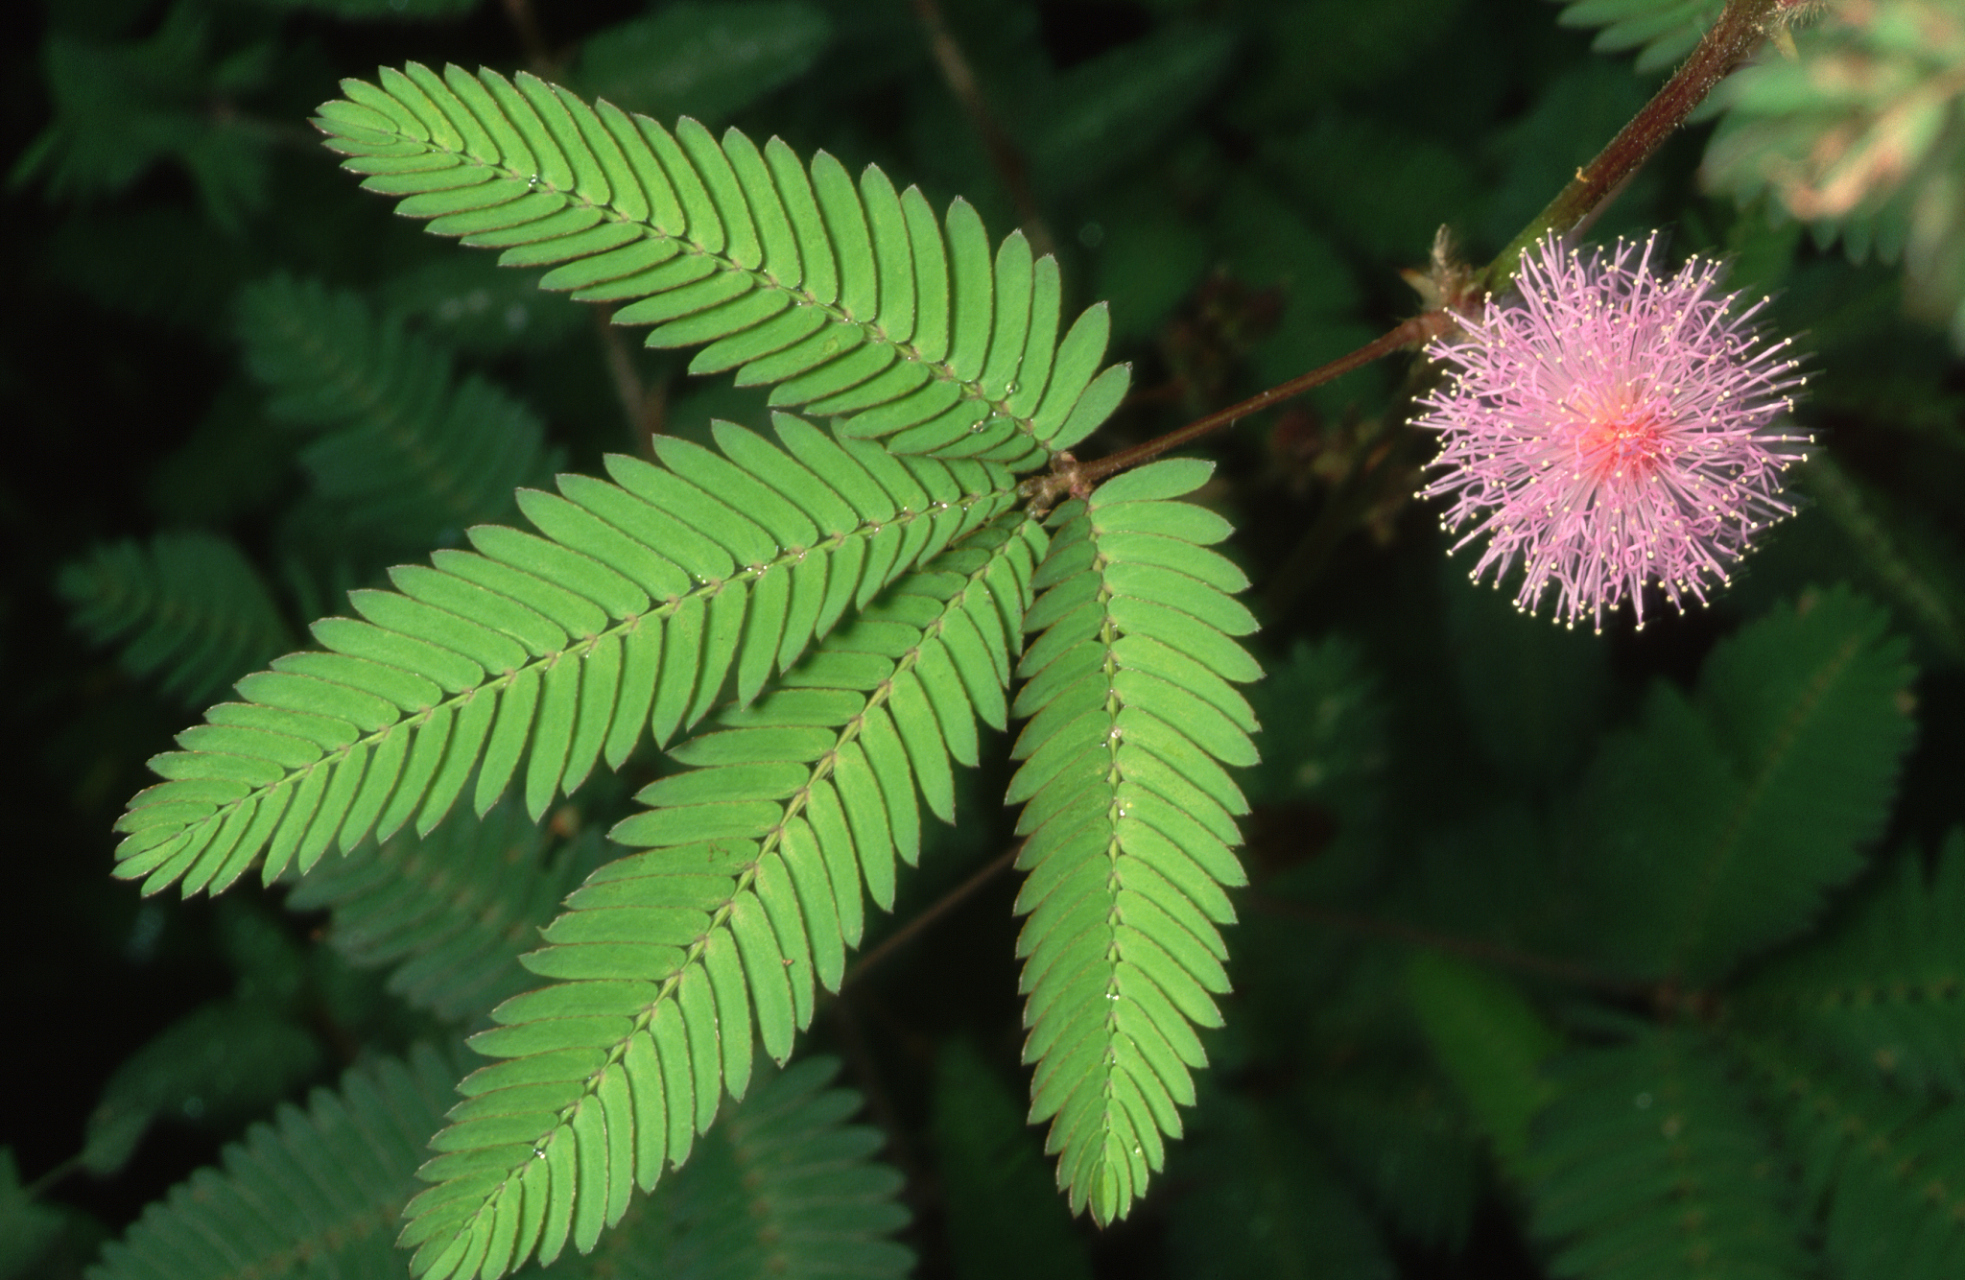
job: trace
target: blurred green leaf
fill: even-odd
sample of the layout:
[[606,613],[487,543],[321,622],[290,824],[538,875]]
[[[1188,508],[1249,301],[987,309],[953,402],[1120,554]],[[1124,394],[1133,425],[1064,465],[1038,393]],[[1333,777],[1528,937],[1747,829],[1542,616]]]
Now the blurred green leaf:
[[99,1176],[114,1173],[130,1161],[145,1132],[157,1121],[166,1120],[221,1131],[264,1111],[318,1071],[322,1063],[321,1049],[314,1036],[278,1007],[264,1003],[229,1000],[209,1003],[180,1019],[125,1060],[112,1075],[88,1121],[81,1162]]
[[961,1280],[987,1280],[1011,1274],[1031,1280],[1088,1280],[1092,1273],[1083,1244],[1072,1230],[1071,1218],[1046,1169],[1038,1133],[1024,1123],[1024,1107],[966,1042],[947,1045],[938,1057],[934,1086],[933,1131],[937,1147],[953,1272]]
[[803,76],[826,49],[832,37],[832,21],[823,9],[801,0],[722,0],[715,4],[681,0],[649,16],[628,20],[587,38],[573,73],[580,90],[666,123],[687,115],[714,126],[768,93]]

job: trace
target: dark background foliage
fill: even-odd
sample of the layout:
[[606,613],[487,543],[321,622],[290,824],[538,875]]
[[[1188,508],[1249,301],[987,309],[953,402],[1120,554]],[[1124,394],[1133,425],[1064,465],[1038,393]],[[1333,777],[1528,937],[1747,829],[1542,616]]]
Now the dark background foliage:
[[[821,0],[772,6],[411,3],[420,20],[377,5],[228,0],[50,2],[4,51],[8,309],[0,372],[13,458],[0,473],[9,766],[0,1137],[28,1182],[85,1153],[41,1198],[60,1221],[11,1264],[65,1276],[250,1122],[357,1059],[459,1026],[396,1001],[379,972],[325,943],[321,911],[284,912],[281,889],[182,903],[109,880],[112,823],[154,754],[230,679],[294,643],[347,589],[460,534],[441,512],[376,513],[321,444],[339,424],[285,401],[299,378],[276,331],[295,290],[331,290],[513,405],[510,483],[644,449],[649,429],[701,436],[710,416],[763,425],[763,397],[683,376],[687,354],[647,353],[571,303],[426,235],[340,174],[304,122],[343,77],[410,60],[536,71],[662,118],[686,112],[919,184],[937,207],[965,194],[997,235],[1019,224],[1062,259],[1069,311],[1105,297],[1135,394],[1084,454],[1147,438],[1343,353],[1417,309],[1400,270],[1420,267],[1442,222],[1474,262],[1492,256],[1656,85],[1533,0],[946,0],[941,15],[974,70],[1005,146],[997,156],[938,70],[917,5]],[[1798,477],[1802,504],[1709,609],[1595,637],[1565,633],[1465,584],[1412,491],[1428,445],[1399,426],[1409,371],[1391,360],[1243,424],[1207,449],[1223,466],[1203,499],[1232,518],[1264,631],[1263,739],[1227,1007],[1188,1142],[1134,1218],[1101,1234],[1066,1219],[1023,1113],[1005,767],[995,752],[863,954],[874,957],[809,1037],[842,1057],[903,1175],[922,1275],[1623,1275],[1562,1253],[1593,1228],[1537,1190],[1588,1161],[1591,1106],[1727,1021],[1733,973],[1646,969],[1661,924],[1628,903],[1678,896],[1683,867],[1629,867],[1597,832],[1653,828],[1662,846],[1704,814],[1660,738],[1674,698],[1725,739],[1730,698],[1774,688],[1812,643],[1791,602],[1866,654],[1844,756],[1806,765],[1823,784],[1875,776],[1838,850],[1777,830],[1761,872],[1831,891],[1831,938],[1866,886],[1934,854],[1957,823],[1965,609],[1955,497],[1965,473],[1964,381],[1940,334],[1901,318],[1895,267],[1851,264],[1753,209],[1701,195],[1695,175],[1708,126],[1694,126],[1637,176],[1593,234],[1666,228],[1673,251],[1729,254],[1736,285],[1777,294],[1768,323],[1801,336],[1816,377],[1802,417],[1827,450]],[[107,1097],[114,1076],[170,1029],[234,1058]],[[142,630],[205,588],[228,623],[224,645],[189,660]],[[623,792],[605,779],[551,818],[568,859],[585,859]],[[661,76],[648,67],[716,10],[758,24]],[[1714,1052],[1686,1076],[1703,1104],[1751,1084],[1750,1054]],[[1944,1117],[1958,1076],[1957,1011],[1932,998],[1953,1072],[1904,1094]],[[1820,1202],[1779,1188],[1763,1209],[1812,1250]],[[1762,1097],[1753,1138],[1788,1173],[1807,1165],[1805,1137],[1782,1137]],[[1812,935],[1808,903],[1730,960]],[[1965,969],[1939,927],[1931,966]],[[1479,1029],[1500,1046],[1482,1077]]]

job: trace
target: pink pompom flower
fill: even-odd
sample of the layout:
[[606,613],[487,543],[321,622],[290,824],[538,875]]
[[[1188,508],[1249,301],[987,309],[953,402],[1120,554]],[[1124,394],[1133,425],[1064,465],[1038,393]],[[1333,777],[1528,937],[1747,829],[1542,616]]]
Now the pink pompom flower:
[[1422,496],[1451,499],[1442,527],[1460,535],[1454,551],[1488,535],[1472,579],[1494,570],[1497,585],[1519,557],[1526,571],[1515,602],[1530,613],[1553,586],[1556,617],[1570,626],[1587,617],[1600,632],[1605,614],[1628,598],[1641,628],[1646,584],[1655,582],[1678,609],[1727,580],[1727,564],[1744,553],[1754,533],[1794,511],[1780,496],[1782,473],[1802,456],[1804,438],[1777,429],[1803,382],[1786,340],[1765,343],[1751,322],[1765,301],[1736,310],[1737,295],[1717,293],[1720,264],[1695,258],[1672,276],[1658,274],[1656,234],[1639,245],[1620,240],[1611,252],[1566,250],[1552,234],[1524,254],[1517,295],[1489,301],[1459,334],[1434,340],[1427,354],[1447,368],[1447,380],[1420,401],[1415,425],[1441,433],[1441,446]]

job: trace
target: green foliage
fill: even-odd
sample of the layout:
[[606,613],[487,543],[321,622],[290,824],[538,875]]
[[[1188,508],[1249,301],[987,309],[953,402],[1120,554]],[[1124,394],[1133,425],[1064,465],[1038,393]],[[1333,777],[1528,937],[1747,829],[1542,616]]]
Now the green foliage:
[[549,850],[545,831],[507,799],[478,819],[456,814],[419,840],[402,831],[384,841],[363,841],[340,859],[320,862],[296,883],[285,904],[293,911],[330,910],[326,940],[350,962],[361,967],[394,966],[386,986],[408,1003],[449,1020],[468,1020],[522,989],[528,978],[515,959],[552,915],[559,903],[598,862],[598,833],[586,832]]
[[363,619],[326,619],[314,631],[329,652],[292,654],[239,684],[243,702],[222,704],[154,764],[169,780],[142,793],[125,822],[118,873],[156,890],[180,881],[185,892],[229,886],[266,850],[262,876],[269,884],[291,864],[306,872],[331,845],[345,852],[371,832],[384,839],[410,822],[427,835],[470,783],[481,816],[517,777],[535,819],[562,788],[571,793],[602,757],[617,768],[648,731],[659,744],[703,719],[730,678],[743,705],[848,611],[1008,507],[1015,494],[1001,468],[971,461],[896,460],[868,443],[834,439],[788,418],[778,431],[788,453],[735,426],[719,432],[722,454],[669,437],[660,443],[667,469],[619,456],[609,463],[619,484],[562,476],[562,497],[527,490],[520,503],[545,538],[494,525],[471,530],[478,552],[439,552],[431,565],[395,569],[397,592],[357,591],[350,599]]
[[1575,874],[1594,891],[1624,904],[1616,921],[1603,924],[1585,946],[1616,972],[1705,983],[1725,976],[1743,959],[1802,930],[1818,914],[1824,894],[1862,869],[1861,846],[1880,832],[1911,727],[1901,700],[1910,677],[1902,642],[1885,639],[1886,616],[1848,593],[1832,592],[1767,618],[1720,645],[1707,663],[1694,701],[1665,686],[1653,688],[1640,730],[1613,738],[1592,768],[1574,835]]
[[[824,643],[777,691],[673,751],[692,770],[659,780],[636,796],[648,808],[613,829],[616,842],[646,851],[606,864],[567,900],[567,911],[542,932],[548,946],[523,958],[531,972],[563,983],[503,1003],[472,1047],[500,1061],[473,1074],[420,1176],[437,1184],[410,1204],[404,1238],[415,1274],[500,1276],[535,1252],[549,1263],[569,1241],[583,1254],[626,1212],[633,1186],[652,1189],[666,1165],[680,1166],[714,1119],[724,1090],[742,1099],[751,1075],[753,1021],[764,1051],[781,1064],[815,1009],[815,985],[837,991],[848,947],[863,933],[862,881],[877,903],[891,904],[893,860],[919,857],[918,790],[931,811],[950,822],[950,759],[974,763],[973,713],[1000,720],[1007,651],[1011,618],[1029,601],[1029,578],[1044,541],[1033,524],[1008,520],[944,553]],[[953,651],[973,645],[959,666]]]
[[229,1000],[205,1005],[172,1025],[118,1067],[91,1116],[80,1160],[94,1173],[113,1173],[128,1162],[147,1129],[160,1117],[173,1116],[225,1125],[252,1115],[313,1074],[320,1062],[320,1048],[314,1037],[279,1007],[259,1001]]
[[798,0],[725,0],[709,5],[686,0],[597,33],[583,44],[574,79],[583,92],[659,120],[688,116],[712,125],[805,73],[830,43],[833,24],[824,10]]
[[1928,873],[1917,858],[1904,858],[1814,946],[1777,958],[1753,974],[1736,993],[1732,1008],[1738,1018],[1763,1030],[1779,1029],[1840,1061],[1845,1070],[1860,1072],[1920,1096],[1965,1094],[1965,1067],[1956,1048],[1965,1038],[1965,949],[1955,925],[1965,914],[1965,833],[1953,832]]
[[[425,1044],[401,1061],[386,1058],[350,1070],[336,1091],[316,1090],[305,1113],[291,1105],[224,1152],[219,1170],[204,1169],[147,1212],[125,1239],[110,1245],[90,1280],[288,1274],[381,1275],[397,1264],[391,1237],[399,1209],[415,1188],[412,1172],[426,1135],[441,1119],[459,1063]],[[893,1202],[898,1180],[867,1158],[881,1140],[870,1128],[842,1123],[860,1106],[856,1094],[825,1087],[837,1067],[823,1058],[761,1081],[744,1105],[735,1109],[687,1173],[678,1175],[659,1209],[651,1205],[636,1213],[606,1250],[568,1271],[572,1276],[818,1276],[843,1263],[859,1276],[901,1276],[907,1271],[908,1253],[882,1238],[906,1221],[905,1211]]]
[[199,704],[291,644],[291,633],[260,576],[234,544],[206,533],[158,534],[147,546],[130,540],[97,548],[88,559],[64,566],[56,587],[70,606],[73,623],[97,644],[121,643],[120,665],[134,677],[156,677],[159,688],[184,703]]
[[1852,259],[1860,262],[1873,252],[1885,262],[1904,261],[1906,298],[1915,311],[1949,329],[1955,350],[1965,350],[1965,220],[1958,215],[1965,193],[1965,97],[1954,73],[1965,53],[1965,15],[1936,0],[1901,0],[1895,4],[1838,6],[1825,20],[1796,34],[1797,59],[1764,58],[1718,90],[1727,113],[1707,152],[1706,177],[1713,186],[1745,202],[1767,193],[1786,214],[1809,224],[1822,244],[1840,238]]
[[290,1273],[303,1269],[324,1274],[380,1274],[392,1263],[391,1234],[396,1213],[413,1186],[410,1172],[424,1136],[442,1113],[458,1063],[425,1045],[404,1060],[382,1059],[348,1071],[337,1091],[314,1090],[307,1111],[284,1105],[273,1123],[255,1125],[244,1141],[226,1149],[219,1169],[204,1168],[162,1202],[151,1206],[124,1239],[109,1245],[91,1280]]
[[1303,1129],[1275,1107],[1258,1108],[1240,1100],[1211,1094],[1196,1112],[1196,1135],[1174,1165],[1186,1184],[1186,1194],[1176,1203],[1170,1243],[1175,1262],[1173,1274],[1204,1280],[1265,1276],[1302,1280],[1341,1275],[1348,1280],[1387,1280],[1397,1274],[1378,1232],[1358,1202],[1322,1160]]
[[125,190],[158,160],[169,158],[189,172],[212,219],[231,230],[266,200],[264,139],[216,108],[228,97],[260,88],[267,76],[271,47],[255,43],[216,56],[210,47],[209,18],[196,3],[176,3],[149,39],[106,44],[55,34],[44,47],[45,71],[55,104],[55,119],[16,161],[9,180],[15,185],[41,178],[56,199],[85,199]]
[[943,1171],[943,1207],[959,1280],[986,1280],[1012,1272],[1039,1280],[1088,1280],[1091,1273],[1083,1244],[1070,1232],[1071,1219],[1043,1170],[1040,1147],[1026,1127],[1017,1100],[972,1047],[958,1043],[944,1049],[936,1065],[933,1133]]
[[357,295],[277,276],[240,292],[237,328],[248,368],[270,393],[268,407],[272,416],[321,431],[300,456],[318,492],[332,503],[339,519],[395,545],[423,547],[435,542],[454,542],[467,524],[508,514],[514,487],[543,479],[542,427],[526,407],[479,378],[455,379],[442,350],[405,332],[400,321],[375,317]]
[[[1442,220],[1472,247],[1504,243],[1639,104],[1647,83],[1552,28],[1557,10],[1436,0],[883,5],[827,0],[591,7],[432,0],[75,0],[15,52],[24,103],[39,67],[48,105],[16,174],[53,199],[22,220],[20,330],[0,355],[23,457],[1,505],[72,565],[56,582],[83,638],[118,650],[132,681],[58,634],[31,583],[6,613],[22,765],[6,1025],[29,1029],[0,1169],[0,1268],[70,1280],[121,1206],[187,1177],[108,1250],[96,1274],[769,1275],[922,1274],[1775,1276],[1959,1274],[1963,836],[1932,860],[1871,850],[1957,830],[1959,549],[1949,523],[1965,460],[1942,342],[1897,320],[1898,274],[1815,253],[1769,199],[1703,201],[1678,143],[1624,188],[1592,235],[1670,225],[1674,252],[1717,253],[1813,351],[1800,501],[1711,611],[1598,637],[1560,634],[1445,575],[1430,520],[1409,509],[1424,446],[1399,426],[1425,366],[1394,361],[1211,439],[1216,459],[1072,470],[1304,372],[1413,312],[1398,273],[1421,266]],[[1854,117],[1834,85],[1790,84],[1781,138],[1802,157],[1929,106],[1931,58],[1912,42],[1860,65],[1906,70]],[[1585,0],[1563,16],[1662,66],[1718,6]],[[156,696],[223,700],[180,737],[122,819],[121,876],[218,902],[147,902],[99,875],[109,809],[181,721]],[[329,146],[389,202],[358,200],[297,123],[319,101]],[[884,1132],[852,1124],[828,1054],[842,1054]],[[1941,130],[1912,173],[1926,197],[1956,178]],[[1927,5],[1840,13],[1868,35]],[[353,1062],[339,1091],[273,1110]],[[300,654],[281,620],[325,616]],[[213,1171],[191,1166],[258,1118]]]
[[1771,1044],[1746,1041],[1740,1048],[1777,1104],[1790,1147],[1799,1154],[1802,1186],[1819,1208],[1823,1223],[1822,1253],[1835,1273],[1865,1280],[1888,1276],[1924,1280],[1956,1274],[1965,1257],[1965,1198],[1959,1191],[1965,1168],[1960,1156],[1965,1110],[1865,1088],[1836,1071],[1798,1061]]
[[1664,1029],[1644,1032],[1627,1046],[1578,1050],[1551,1069],[1557,1097],[1539,1117],[1524,1159],[1533,1173],[1531,1195],[1537,1233],[1561,1241],[1551,1268],[1557,1275],[1620,1278],[1670,1275],[1788,1277],[1806,1274],[1804,1250],[1788,1201],[1794,1191],[1783,1177],[1773,1135],[1747,1112],[1743,1098],[1695,1033]]
[[1507,1170],[1518,1175],[1525,1167],[1530,1121],[1549,1101],[1552,1091],[1539,1072],[1563,1043],[1519,992],[1495,975],[1432,953],[1421,953],[1409,966],[1408,981],[1413,1006],[1432,1050]]

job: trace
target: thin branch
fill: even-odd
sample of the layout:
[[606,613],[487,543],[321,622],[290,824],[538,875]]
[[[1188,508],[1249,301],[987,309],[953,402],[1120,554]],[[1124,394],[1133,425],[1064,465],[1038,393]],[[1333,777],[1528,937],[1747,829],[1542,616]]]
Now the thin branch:
[[530,0],[504,0],[504,8],[534,71],[543,74],[552,69],[555,62]]
[[1409,318],[1387,333],[1348,354],[1286,382],[1155,439],[1089,463],[1079,463],[1062,454],[1062,468],[1024,482],[1021,492],[1041,508],[1052,505],[1068,493],[1082,497],[1099,481],[1238,422],[1242,418],[1285,401],[1401,349],[1420,345],[1449,330],[1456,322],[1449,312],[1440,309]]
[[913,0],[913,8],[924,30],[938,70],[983,143],[989,159],[1010,194],[1022,225],[1038,257],[1053,251],[1055,244],[1031,185],[1025,159],[990,110],[972,68],[940,10],[937,0]]
[[1521,253],[1548,233],[1567,234],[1595,218],[1631,177],[1687,119],[1720,81],[1751,55],[1766,37],[1769,23],[1781,0],[1731,0],[1675,75],[1612,140],[1489,265],[1483,274],[1491,290],[1504,289],[1517,272]]
[[1020,844],[984,866],[925,910],[915,916],[878,946],[861,956],[845,973],[840,986],[841,993],[898,950],[903,947],[987,882],[1012,865],[1020,848]]

